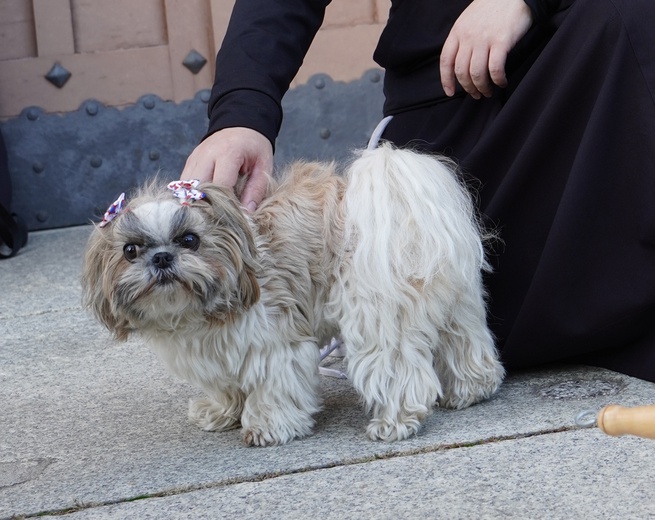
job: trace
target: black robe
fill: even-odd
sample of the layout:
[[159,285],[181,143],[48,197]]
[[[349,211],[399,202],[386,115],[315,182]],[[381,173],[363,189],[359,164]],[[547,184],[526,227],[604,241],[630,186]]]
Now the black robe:
[[[535,15],[535,24],[507,58],[508,88],[496,90],[490,99],[475,100],[460,90],[452,99],[445,96],[439,81],[438,58],[444,39],[469,0],[405,0],[393,2],[388,23],[374,57],[385,70],[385,115],[395,115],[383,137],[397,144],[454,156],[474,190],[486,225],[496,230],[500,240],[494,242],[489,257],[495,271],[486,280],[489,296],[489,321],[506,365],[509,369],[560,360],[583,361],[655,381],[655,30],[655,2],[651,0],[527,0]],[[217,57],[217,76],[210,103],[210,133],[226,126],[246,126],[257,129],[274,142],[282,118],[280,102],[322,20],[325,1],[293,0],[263,0],[268,8],[251,7],[262,0],[241,0],[237,5],[224,45]]]

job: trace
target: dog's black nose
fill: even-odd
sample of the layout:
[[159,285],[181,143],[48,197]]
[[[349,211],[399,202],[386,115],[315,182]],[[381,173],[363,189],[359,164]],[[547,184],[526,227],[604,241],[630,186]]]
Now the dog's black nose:
[[165,269],[169,267],[173,263],[174,257],[170,252],[158,252],[152,257],[152,262],[155,267],[159,269]]

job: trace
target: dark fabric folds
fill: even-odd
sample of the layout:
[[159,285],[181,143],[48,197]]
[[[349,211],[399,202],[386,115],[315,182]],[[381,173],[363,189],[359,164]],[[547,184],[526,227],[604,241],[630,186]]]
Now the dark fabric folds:
[[507,91],[500,91],[493,98],[477,101],[465,96],[396,115],[384,137],[397,143],[456,156],[465,173],[478,180],[480,208],[488,224],[496,228],[502,240],[491,257],[495,272],[487,280],[490,297],[490,322],[509,368],[573,358],[655,381],[655,110],[653,85],[655,34],[647,28],[655,26],[655,4],[647,0],[578,0],[549,20],[553,30],[529,35],[522,49]]

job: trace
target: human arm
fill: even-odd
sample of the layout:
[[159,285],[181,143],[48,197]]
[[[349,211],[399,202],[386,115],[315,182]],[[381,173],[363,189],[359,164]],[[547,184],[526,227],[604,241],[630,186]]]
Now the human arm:
[[259,204],[264,194],[265,186],[262,173],[270,174],[273,166],[272,156],[275,142],[282,120],[281,100],[298,70],[311,43],[323,20],[325,9],[330,0],[237,0],[235,5],[225,38],[216,59],[216,75],[208,107],[210,120],[208,134],[204,141],[192,152],[182,173],[182,178],[198,178],[233,187],[240,173],[250,176],[240,198],[246,207]]

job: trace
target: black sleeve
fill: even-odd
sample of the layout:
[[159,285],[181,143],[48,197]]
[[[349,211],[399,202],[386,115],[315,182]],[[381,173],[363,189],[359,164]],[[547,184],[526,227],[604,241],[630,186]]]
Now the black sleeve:
[[281,100],[300,67],[316,33],[322,24],[326,8],[331,0],[236,0],[225,38],[216,58],[216,73],[209,104],[209,135],[223,128],[241,126],[254,129],[266,136],[274,145],[282,120]]
[[533,12],[535,23],[541,22],[559,10],[564,3],[569,4],[573,2],[569,0],[565,2],[562,0],[524,0]]

